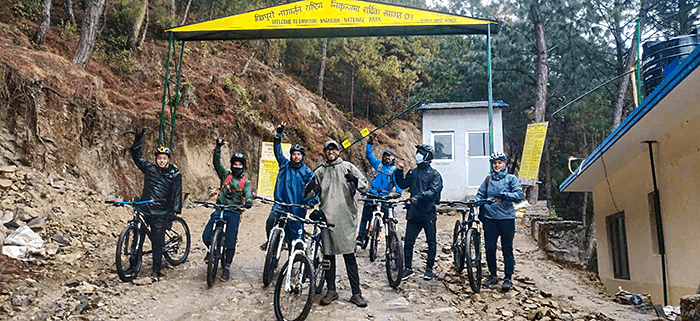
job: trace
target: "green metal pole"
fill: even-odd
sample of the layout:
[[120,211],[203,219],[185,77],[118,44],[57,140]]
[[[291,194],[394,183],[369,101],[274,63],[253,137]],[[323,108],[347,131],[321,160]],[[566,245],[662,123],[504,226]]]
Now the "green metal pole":
[[180,94],[180,89],[181,71],[183,62],[182,60],[184,51],[185,43],[183,40],[181,43],[181,51],[179,56],[176,81],[175,97],[172,103],[171,108],[171,128],[170,147],[172,151],[173,146],[175,130],[175,124],[176,118],[177,106],[179,102]]
[[641,106],[642,99],[641,92],[641,35],[641,22],[642,18],[637,16],[636,20],[637,38],[637,69],[636,73],[638,85],[637,86],[637,95],[638,105],[636,106]]
[[171,33],[169,43],[167,60],[166,65],[165,77],[164,86],[164,90],[162,98],[162,106],[160,118],[159,135],[158,142],[158,146],[162,146],[163,139],[164,133],[164,118],[165,106],[167,102],[168,97],[167,93],[169,88],[169,72],[171,53],[174,42],[174,35],[175,34]]
[[493,121],[493,109],[492,78],[491,55],[491,43],[490,22],[487,29],[487,54],[488,76],[488,112],[489,134],[489,139],[490,153],[494,153],[494,144]]

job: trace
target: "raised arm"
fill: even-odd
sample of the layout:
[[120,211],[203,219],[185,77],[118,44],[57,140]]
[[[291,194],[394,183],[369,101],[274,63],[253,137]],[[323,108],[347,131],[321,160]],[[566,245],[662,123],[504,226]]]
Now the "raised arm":
[[142,131],[137,132],[133,143],[130,149],[130,153],[135,164],[142,172],[146,173],[146,172],[151,164],[144,158],[142,156],[142,149],[141,140],[143,133]]
[[213,156],[213,164],[218,176],[222,181],[229,173],[229,172],[222,164],[220,160],[221,154],[221,147],[224,143],[222,139],[218,139],[217,142],[216,148],[214,149]]
[[378,159],[374,156],[373,151],[373,139],[370,138],[366,146],[366,156],[369,162],[373,169],[377,170],[380,164],[381,164],[381,160]]
[[413,171],[411,169],[404,177],[404,163],[400,162],[396,164],[397,169],[394,173],[395,183],[396,181],[397,188],[405,189],[410,187],[412,175]]
[[286,123],[282,122],[276,129],[276,134],[273,141],[273,148],[275,157],[278,163],[279,167],[282,167],[288,163],[289,161],[284,155],[282,151],[281,144],[281,139],[283,135],[283,131]]

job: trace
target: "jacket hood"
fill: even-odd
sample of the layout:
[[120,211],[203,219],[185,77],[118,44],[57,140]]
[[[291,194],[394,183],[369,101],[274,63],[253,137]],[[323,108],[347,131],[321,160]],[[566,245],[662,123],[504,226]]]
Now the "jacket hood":
[[326,167],[331,166],[333,166],[343,162],[343,159],[340,157],[339,157],[334,161],[329,163],[329,161],[327,160],[322,163],[322,166]]
[[505,167],[501,170],[502,171],[496,172],[492,170],[490,174],[492,179],[495,180],[500,180],[506,177],[507,173],[507,171]]

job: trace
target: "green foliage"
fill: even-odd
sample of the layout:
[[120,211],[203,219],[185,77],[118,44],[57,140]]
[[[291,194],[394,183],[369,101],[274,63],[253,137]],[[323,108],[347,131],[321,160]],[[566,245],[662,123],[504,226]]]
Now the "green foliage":
[[[224,89],[228,91],[230,91],[234,90],[234,86],[233,81],[232,81],[230,76],[226,76],[224,85]],[[243,89],[243,93],[245,94],[245,89]]]
[[113,69],[128,72],[132,71],[131,52],[129,49],[129,41],[133,26],[134,16],[136,8],[133,3],[128,0],[122,0],[113,4],[110,11],[106,16],[105,27],[101,32],[102,42],[96,44],[99,52],[98,55],[102,57],[106,64]]
[[22,17],[28,19],[32,20],[37,18],[41,12],[42,6],[42,0],[17,0],[12,6],[12,10]]
[[80,38],[78,37],[80,36],[76,26],[69,20],[61,20],[60,24],[61,28],[59,35],[61,39],[68,40],[72,40]]

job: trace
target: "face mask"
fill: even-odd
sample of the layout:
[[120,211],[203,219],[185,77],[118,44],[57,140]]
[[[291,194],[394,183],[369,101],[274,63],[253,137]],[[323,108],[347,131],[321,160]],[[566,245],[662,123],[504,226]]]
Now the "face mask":
[[419,164],[423,162],[424,160],[424,156],[422,154],[418,153],[415,156],[416,163]]
[[232,168],[232,173],[237,176],[241,176],[243,173],[244,169],[242,168]]

